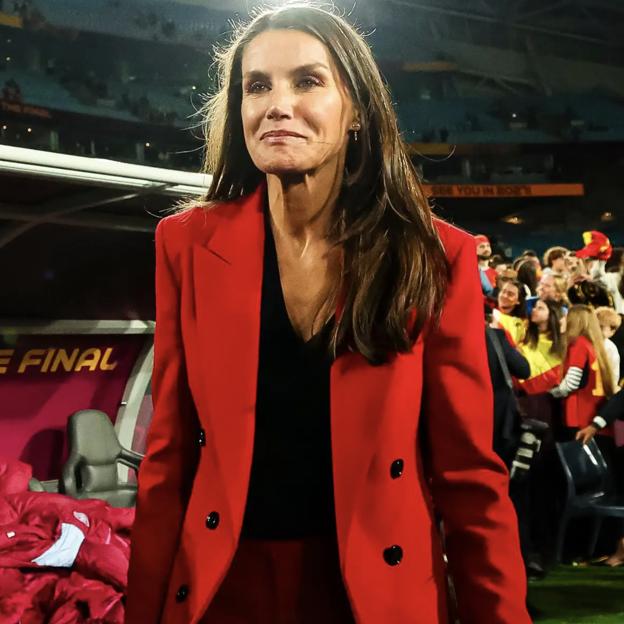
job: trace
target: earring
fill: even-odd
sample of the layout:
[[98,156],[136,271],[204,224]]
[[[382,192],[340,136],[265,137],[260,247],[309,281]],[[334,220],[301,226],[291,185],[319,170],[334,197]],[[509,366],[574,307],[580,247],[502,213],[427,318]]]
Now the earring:
[[354,141],[357,142],[358,140],[358,132],[361,128],[361,126],[359,122],[355,122],[352,124],[352,128],[354,131]]

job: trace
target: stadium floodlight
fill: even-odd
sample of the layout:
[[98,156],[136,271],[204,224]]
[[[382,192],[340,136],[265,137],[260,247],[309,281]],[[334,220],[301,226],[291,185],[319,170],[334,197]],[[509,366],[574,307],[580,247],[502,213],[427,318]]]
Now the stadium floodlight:
[[291,5],[308,5],[311,3],[307,0],[270,0],[267,4],[271,6],[279,7]]

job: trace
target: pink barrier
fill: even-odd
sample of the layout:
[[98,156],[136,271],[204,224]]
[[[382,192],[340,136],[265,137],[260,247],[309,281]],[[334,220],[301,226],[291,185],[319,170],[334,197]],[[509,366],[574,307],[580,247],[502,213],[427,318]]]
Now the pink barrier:
[[145,335],[50,335],[40,334],[11,336],[0,343],[0,459],[17,459],[32,465],[34,477],[43,480],[58,478],[67,456],[66,423],[69,416],[77,410],[89,408],[103,410],[114,423],[127,381],[145,340]]

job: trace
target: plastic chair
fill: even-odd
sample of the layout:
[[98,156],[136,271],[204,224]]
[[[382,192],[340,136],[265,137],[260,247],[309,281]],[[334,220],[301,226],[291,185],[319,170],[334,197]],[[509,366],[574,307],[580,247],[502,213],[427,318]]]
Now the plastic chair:
[[97,410],[80,410],[69,417],[67,430],[70,454],[63,468],[59,491],[79,499],[94,498],[106,500],[114,507],[131,507],[135,504],[137,485],[130,483],[119,482],[116,463],[121,463],[137,471],[143,456],[121,446],[111,421],[105,413]]
[[29,480],[28,487],[28,491],[39,492],[44,492],[46,491],[41,481],[33,477]]
[[561,562],[565,534],[570,520],[575,517],[591,517],[593,520],[588,547],[588,558],[593,555],[603,520],[607,517],[617,517],[624,518],[624,501],[617,499],[608,466],[595,440],[591,440],[587,445],[574,441],[556,444],[557,452],[563,468],[567,487],[567,496],[557,535],[555,555],[557,562]]

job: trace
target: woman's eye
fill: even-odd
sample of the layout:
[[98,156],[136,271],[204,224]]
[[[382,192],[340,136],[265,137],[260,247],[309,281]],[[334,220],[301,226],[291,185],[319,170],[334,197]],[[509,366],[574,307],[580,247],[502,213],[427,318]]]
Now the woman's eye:
[[299,87],[306,88],[310,88],[316,86],[320,86],[321,82],[316,78],[311,76],[307,76],[299,80],[297,84]]
[[255,93],[262,92],[266,89],[268,89],[268,86],[264,83],[259,81],[255,81],[247,85],[246,91],[249,93]]

